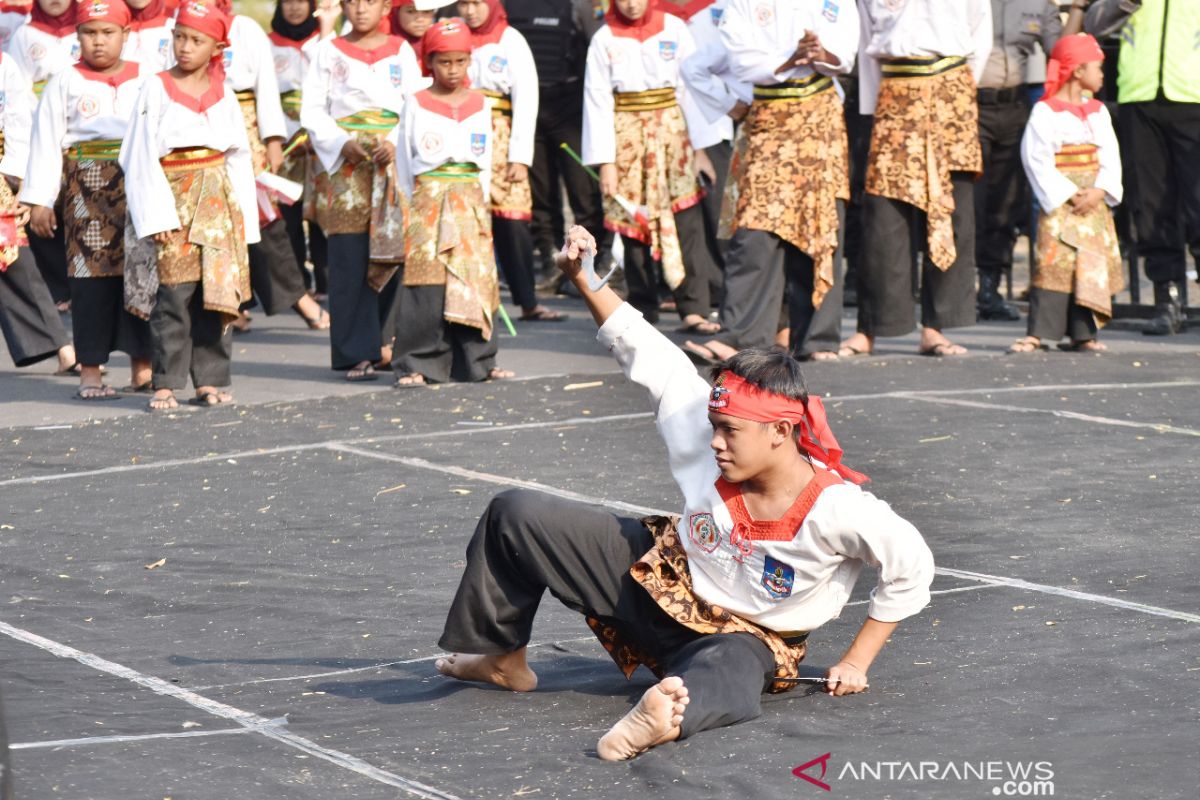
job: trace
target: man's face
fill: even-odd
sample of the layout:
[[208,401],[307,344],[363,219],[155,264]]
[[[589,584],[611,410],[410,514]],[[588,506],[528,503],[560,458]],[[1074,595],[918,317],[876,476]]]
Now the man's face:
[[771,426],[710,411],[709,417],[713,432],[710,444],[723,478],[731,482],[737,483],[758,475],[765,467],[774,451],[772,444],[775,436]]

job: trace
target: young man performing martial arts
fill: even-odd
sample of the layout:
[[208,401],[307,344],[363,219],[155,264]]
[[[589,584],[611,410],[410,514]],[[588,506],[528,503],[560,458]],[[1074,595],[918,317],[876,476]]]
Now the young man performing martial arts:
[[607,287],[592,293],[581,269],[581,254],[596,247],[588,233],[578,226],[572,230],[558,264],[579,289],[600,327],[598,339],[612,351],[628,377],[649,389],[674,478],[685,499],[681,518],[630,519],[533,491],[508,491],[492,500],[467,548],[467,564],[439,645],[456,654],[437,661],[437,669],[450,677],[491,683],[516,691],[532,691],[538,682],[525,657],[534,615],[545,590],[580,612],[627,677],[642,663],[660,679],[627,715],[598,740],[598,755],[605,760],[627,759],[653,746],[759,716],[761,692],[790,689],[809,633],[840,613],[864,563],[879,567],[880,579],[868,605],[868,616],[842,659],[828,670],[826,690],[837,696],[865,690],[868,669],[899,621],[917,613],[928,603],[934,561],[920,534],[884,502],[858,488],[867,479],[840,463],[842,452],[827,425],[820,399],[807,396],[798,363],[780,351],[746,350],[715,368],[713,387],[699,377],[685,355]]

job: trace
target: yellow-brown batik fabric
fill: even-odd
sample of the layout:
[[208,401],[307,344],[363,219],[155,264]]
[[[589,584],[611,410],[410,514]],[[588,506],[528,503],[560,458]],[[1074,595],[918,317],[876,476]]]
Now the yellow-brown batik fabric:
[[[377,168],[371,160],[364,160],[355,165],[345,163],[334,173],[321,172],[314,180],[315,219],[326,235],[364,233],[370,230],[373,187]],[[384,140],[382,134],[365,131],[350,131],[356,140],[369,153]]]
[[250,146],[253,169],[256,176],[269,170],[265,144],[261,137],[257,121],[256,99],[253,91],[238,91],[236,95],[243,117]]
[[955,208],[950,173],[955,171],[979,173],[982,169],[982,156],[978,136],[978,112],[975,82],[966,64],[936,75],[903,77],[885,74],[879,91],[865,185],[868,193],[903,201],[924,211],[927,218],[927,245],[929,258],[938,269],[946,270],[955,262],[956,254],[951,216]]
[[72,277],[78,278],[122,276],[124,267],[124,230],[126,222],[126,202],[122,170],[116,160],[106,159],[69,158],[64,165],[63,221],[68,270]]
[[[1093,311],[1099,326],[1105,326],[1112,318],[1111,296],[1125,289],[1125,279],[1113,217],[1104,201],[1085,215],[1075,214],[1068,201],[1050,213],[1040,213],[1037,234],[1037,264],[1032,280],[1033,286],[1040,289],[1074,294],[1075,302]],[[1058,154],[1059,170],[1080,188],[1093,188],[1098,172],[1098,164],[1093,161],[1079,169],[1071,160],[1094,158],[1096,149],[1093,144],[1066,149]]]
[[838,244],[837,199],[849,199],[848,146],[843,106],[832,88],[803,99],[755,100],[743,125],[746,130],[746,155],[738,191],[734,229],[741,227],[771,232],[811,257],[814,263],[813,305],[818,308],[834,282],[833,258]]
[[230,322],[238,316],[240,306],[250,298],[249,266],[241,213],[221,154],[210,151],[187,160],[170,160],[180,154],[176,152],[164,159],[163,167],[175,198],[181,229],[172,233],[168,243],[158,245],[157,252],[159,282],[165,286],[189,282],[201,282],[204,308],[218,312]]
[[445,285],[445,304],[442,315],[446,321],[478,328],[485,340],[490,340],[493,329],[493,316],[500,302],[497,272],[493,251],[490,210],[484,200],[478,174],[463,169],[461,174],[454,174],[455,166],[445,165],[435,172],[444,176],[427,173],[417,177],[410,208],[410,220],[406,238],[406,255],[403,282],[406,286]]
[[748,145],[746,133],[747,125],[741,124],[736,127],[732,148],[733,150],[728,174],[725,181],[718,225],[717,238],[727,240],[731,238],[736,227],[735,218],[739,197],[739,186],[745,169]]
[[532,200],[531,189],[528,179],[518,182],[509,181],[507,174],[509,162],[508,152],[511,135],[512,120],[510,115],[499,111],[494,111],[492,117],[493,144],[491,169],[490,198],[491,211],[493,215],[507,219],[528,221],[532,219]]
[[612,197],[604,200],[605,228],[648,245],[654,258],[660,261],[669,288],[675,289],[684,279],[684,266],[674,214],[697,204],[705,197],[695,178],[695,158],[689,143],[683,113],[677,104],[666,108],[642,111],[619,110],[615,112],[617,192],[636,206],[645,206],[650,220],[649,232],[628,215]]
[[[686,553],[678,539],[677,531],[678,517],[647,517],[642,521],[655,537],[655,546],[630,568],[630,573],[664,611],[679,623],[701,634],[748,633],[759,639],[771,650],[775,663],[775,678],[798,678],[798,665],[806,653],[806,644],[789,645],[776,633],[754,624],[716,605],[707,602],[693,594]],[[660,664],[614,626],[596,618],[587,617],[588,625],[625,675],[630,677],[639,664],[643,664],[658,676],[663,677]],[[782,692],[794,688],[796,684],[777,682],[771,685],[770,692]]]
[[[301,184],[306,184],[308,148],[303,144],[296,146],[284,157],[284,161],[279,173],[283,177]],[[281,93],[281,103],[285,116],[294,121],[299,122],[301,95],[300,89]],[[302,129],[285,146],[285,151],[297,137],[302,137],[306,135]]]
[[[0,271],[6,270],[9,265],[16,261],[19,255],[19,247],[27,245],[26,234],[23,227],[17,231],[17,243],[10,245],[0,246]],[[0,217],[13,217],[17,214],[18,206],[16,198],[6,180],[0,177]],[[3,134],[0,130],[0,158],[3,154]]]

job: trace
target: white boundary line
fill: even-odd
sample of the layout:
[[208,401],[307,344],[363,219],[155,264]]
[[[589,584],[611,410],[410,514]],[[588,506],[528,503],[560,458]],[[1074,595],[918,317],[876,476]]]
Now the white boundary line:
[[1142,422],[1090,415],[1061,409],[1046,409],[964,400],[947,397],[911,394],[906,397],[916,401],[939,405],[948,405],[990,410],[998,410],[1017,413],[1050,415],[1057,417],[1096,424],[1150,430],[1160,433],[1170,433],[1196,437],[1200,437],[1200,430],[1157,423]]
[[17,743],[9,744],[10,750],[61,748],[132,742],[140,742],[150,740],[171,739],[247,734],[253,732],[248,727],[233,728],[205,731],[188,731],[135,735],[119,735]]
[[256,733],[377,782],[398,788],[414,796],[431,800],[459,800],[455,796],[376,767],[356,757],[318,744],[283,728],[277,722],[208,698],[159,678],[146,675],[124,666],[0,621],[0,633],[23,643],[31,645],[61,658],[71,659],[91,668],[129,681],[163,696],[174,698],[214,716],[233,721],[249,731]]

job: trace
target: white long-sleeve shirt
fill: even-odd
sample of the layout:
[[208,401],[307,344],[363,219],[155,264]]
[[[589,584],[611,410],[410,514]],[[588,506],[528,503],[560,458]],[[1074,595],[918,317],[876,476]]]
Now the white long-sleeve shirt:
[[728,50],[718,41],[700,48],[682,63],[681,70],[695,105],[709,123],[720,123],[723,118],[732,123],[728,115],[739,100],[747,104],[753,101],[752,86],[738,79],[733,75]]
[[535,62],[525,38],[514,28],[506,27],[498,42],[485,44],[473,51],[469,75],[471,87],[510,96],[512,103],[512,128],[507,157],[508,162],[531,166],[533,162],[534,142],[539,100],[539,85]]
[[66,36],[59,37],[39,29],[30,24],[25,24],[14,31],[9,41],[5,52],[15,60],[28,79],[34,84],[45,82],[53,75],[75,63],[79,56],[79,45],[76,33],[73,29]]
[[[271,44],[278,88],[281,95],[291,91],[302,90],[306,74],[321,40],[317,33],[302,41],[292,40],[273,32],[267,36]],[[301,128],[300,122],[287,116],[285,112],[288,136],[292,138]]]
[[0,50],[7,50],[8,42],[15,31],[26,24],[31,17],[27,7],[18,5],[10,5],[0,2]]
[[130,119],[145,78],[152,74],[135,62],[126,62],[123,71],[113,76],[102,76],[78,64],[53,76],[43,91],[35,114],[30,149],[30,161],[19,197],[22,202],[45,207],[53,207],[58,197],[62,179],[64,150],[80,142],[123,139],[130,124]]
[[230,45],[224,49],[223,54],[226,77],[225,86],[234,92],[254,90],[259,134],[264,141],[270,138],[286,138],[288,134],[285,116],[281,105],[271,44],[266,34],[253,19],[242,15],[236,15],[231,25],[229,35]]
[[[879,579],[866,610],[870,618],[894,623],[919,612],[930,600],[929,587],[934,575],[933,557],[919,532],[881,500],[814,464],[818,475],[783,519],[772,524],[750,519],[736,485],[723,482],[713,457],[708,405],[711,389],[680,350],[649,324],[629,304],[624,304],[599,328],[598,341],[611,350],[628,378],[648,389],[655,408],[658,430],[668,450],[670,470],[685,500],[678,537],[687,554],[695,595],[774,631],[811,631],[840,614],[864,565],[879,566]],[[752,537],[748,552],[731,538],[736,523]]]
[[32,117],[35,101],[30,82],[15,59],[6,54],[0,54],[0,130],[4,134],[3,156],[0,160],[0,173],[19,179],[24,177],[29,157],[29,143],[32,125]]
[[1092,99],[1077,107],[1052,99],[1035,104],[1023,135],[1021,151],[1023,165],[1042,209],[1049,213],[1069,200],[1078,190],[1078,186],[1056,168],[1055,154],[1069,145],[1092,144],[1097,146],[1099,170],[1094,186],[1103,190],[1107,204],[1114,207],[1121,202],[1123,194],[1122,167],[1118,143],[1109,113],[1103,103]]
[[173,40],[174,20],[169,17],[163,20],[161,24],[142,27],[132,26],[122,52],[122,60],[140,62],[148,74],[155,74],[166,69],[173,61]]
[[[756,85],[768,85],[790,80],[803,80],[816,72],[831,76],[849,73],[853,67],[859,46],[859,16],[854,0],[729,0],[720,25],[721,38],[729,52],[732,71],[738,79]],[[779,66],[790,59],[807,30],[813,31],[823,46],[839,60],[838,66],[820,63],[778,71]]]
[[881,62],[888,59],[960,56],[967,59],[976,81],[981,77],[993,44],[992,14],[990,0],[904,0],[900,3],[890,0],[859,0],[862,31],[859,58],[860,110],[862,114],[873,115],[882,77]]
[[[301,126],[307,130],[313,150],[327,172],[335,172],[343,163],[342,148],[352,135],[337,125],[338,119],[369,109],[380,109],[402,114],[406,104],[406,96],[423,80],[413,47],[399,37],[392,37],[382,46],[371,51],[364,51],[342,37],[322,40],[317,47],[303,85],[301,113]],[[398,129],[394,128],[387,138],[394,144],[398,143]]]
[[490,193],[493,138],[491,116],[492,100],[479,93],[473,93],[468,100],[456,107],[449,105],[426,89],[412,95],[404,110],[399,128],[400,142],[397,151],[397,171],[405,191],[411,196],[415,178],[449,163],[473,163],[480,169],[480,180],[486,202]]
[[[686,23],[694,43],[694,52],[680,62],[680,72],[695,106],[703,117],[703,126],[689,137],[700,147],[708,147],[733,138],[733,121],[726,115],[735,103],[729,102],[728,107],[714,118],[710,108],[715,104],[722,104],[732,96],[736,102],[733,89],[727,86],[720,76],[707,69],[713,62],[720,63],[718,55],[723,48],[717,26],[724,12],[726,0],[716,1],[689,14],[681,9],[675,11]],[[725,78],[733,78],[727,72]]]
[[138,238],[145,238],[161,232],[179,229],[182,225],[177,213],[176,199],[159,160],[175,149],[202,147],[224,153],[227,171],[242,215],[247,244],[260,241],[256,187],[248,140],[241,111],[233,93],[223,86],[213,86],[205,98],[199,100],[181,93],[166,72],[145,80],[137,98],[128,133],[123,141],[118,161],[126,176],[127,203]]
[[[707,124],[681,79],[679,65],[695,51],[695,45],[685,22],[670,14],[665,14],[663,30],[641,42],[632,37],[616,35],[608,24],[600,28],[591,40],[587,54],[581,156],[586,164],[614,163],[616,157],[615,108],[614,92],[635,92],[673,87],[687,123],[690,138]],[[703,147],[697,140],[691,140],[692,147]]]

